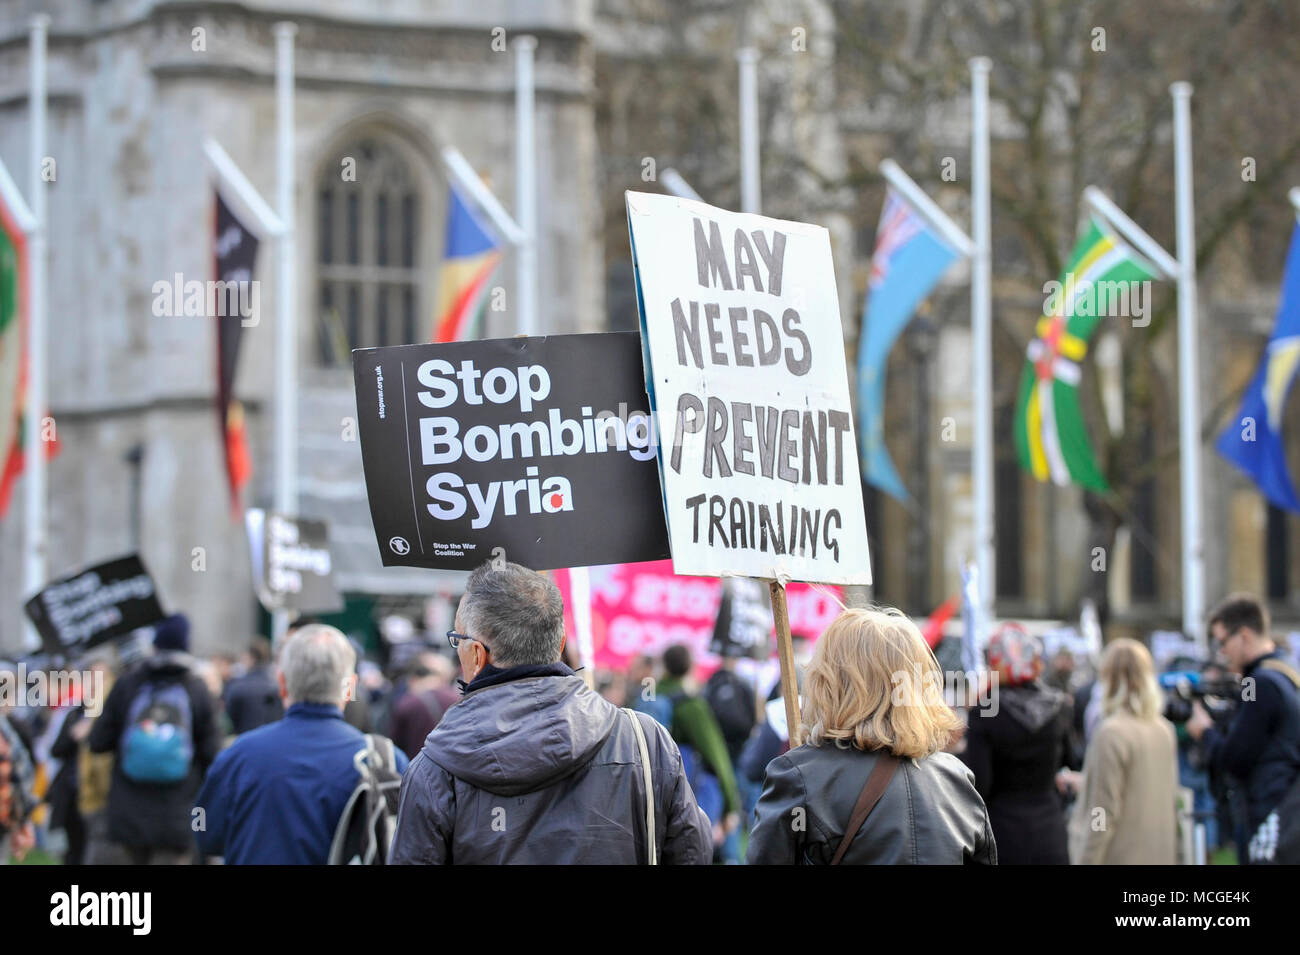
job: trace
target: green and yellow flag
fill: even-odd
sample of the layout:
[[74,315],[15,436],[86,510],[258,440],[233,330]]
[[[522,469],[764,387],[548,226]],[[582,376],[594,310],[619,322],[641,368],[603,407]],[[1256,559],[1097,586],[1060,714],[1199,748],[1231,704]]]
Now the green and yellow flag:
[[1015,441],[1020,465],[1038,480],[1063,485],[1073,483],[1095,490],[1106,490],[1108,486],[1097,465],[1086,432],[1078,394],[1081,364],[1087,353],[1089,340],[1102,318],[1135,315],[1144,303],[1149,307],[1149,282],[1157,277],[1156,268],[1093,218],[1074,250],[1060,282],[1050,296],[1027,353],[1015,418]]

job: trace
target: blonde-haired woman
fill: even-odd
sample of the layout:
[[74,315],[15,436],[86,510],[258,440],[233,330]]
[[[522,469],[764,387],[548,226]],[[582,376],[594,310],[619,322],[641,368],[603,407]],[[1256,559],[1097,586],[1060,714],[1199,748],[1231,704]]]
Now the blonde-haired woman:
[[801,720],[803,744],[769,762],[747,853],[748,864],[925,864],[996,863],[996,851],[987,813],[967,767],[944,750],[963,724],[943,699],[942,673],[915,624],[896,610],[852,609],[841,614],[820,638],[805,674]]
[[1150,653],[1139,641],[1119,638],[1108,645],[1102,657],[1099,674],[1102,696],[1102,718],[1089,741],[1080,789],[1070,825],[1070,857],[1074,864],[1173,864],[1178,862],[1176,804],[1178,782],[1176,734],[1172,725],[1161,716],[1161,698]]

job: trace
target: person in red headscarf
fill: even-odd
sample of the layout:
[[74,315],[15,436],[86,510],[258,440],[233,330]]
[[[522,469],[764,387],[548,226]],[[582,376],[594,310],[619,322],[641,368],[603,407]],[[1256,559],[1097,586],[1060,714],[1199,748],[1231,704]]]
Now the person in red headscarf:
[[1055,777],[1071,757],[1069,738],[1073,708],[1069,696],[1042,683],[1044,656],[1042,644],[1016,623],[1003,624],[991,637],[985,651],[992,686],[985,698],[988,702],[970,710],[966,747],[961,757],[975,773],[975,786],[986,803],[1001,864],[1068,864],[1066,815]]

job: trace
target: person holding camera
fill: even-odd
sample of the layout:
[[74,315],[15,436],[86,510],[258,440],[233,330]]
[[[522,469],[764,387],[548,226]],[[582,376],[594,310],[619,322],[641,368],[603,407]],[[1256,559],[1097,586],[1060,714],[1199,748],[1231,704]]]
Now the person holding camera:
[[1198,700],[1187,724],[1188,733],[1204,747],[1206,762],[1212,773],[1225,773],[1236,783],[1233,814],[1239,860],[1244,864],[1274,860],[1276,826],[1265,825],[1300,774],[1300,675],[1282,659],[1269,634],[1268,616],[1261,602],[1249,594],[1231,594],[1210,614],[1210,633],[1217,651],[1226,664],[1243,678],[1241,703],[1226,730],[1219,728]]

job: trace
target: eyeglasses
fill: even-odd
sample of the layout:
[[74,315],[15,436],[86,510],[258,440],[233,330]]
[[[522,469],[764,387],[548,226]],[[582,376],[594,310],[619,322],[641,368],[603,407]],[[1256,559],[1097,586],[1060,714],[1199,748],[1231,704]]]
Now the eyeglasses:
[[477,638],[451,630],[446,632],[446,637],[450,645],[454,649],[458,649],[459,645],[462,640],[468,640],[480,643],[486,652],[490,653],[490,648],[482,641]]
[[1242,630],[1239,628],[1230,632],[1221,639],[1216,639],[1215,644],[1220,649],[1224,649]]

